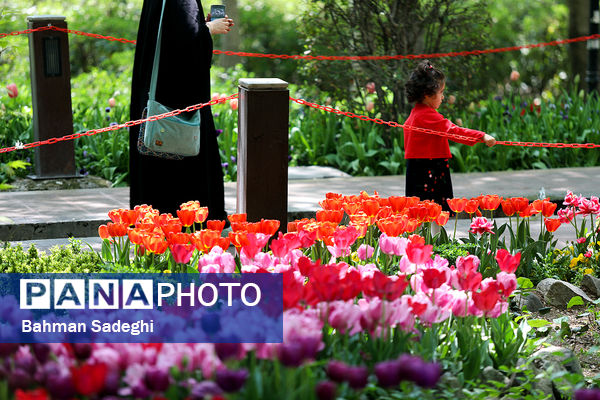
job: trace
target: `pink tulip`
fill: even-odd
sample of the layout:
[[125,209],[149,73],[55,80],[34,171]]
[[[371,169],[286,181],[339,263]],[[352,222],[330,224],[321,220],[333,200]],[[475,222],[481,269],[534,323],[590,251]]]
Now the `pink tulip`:
[[425,245],[420,243],[414,242],[409,242],[406,247],[406,254],[408,258],[412,263],[419,264],[424,264],[431,259],[432,250],[433,246],[431,245]]
[[172,244],[170,247],[173,257],[176,263],[187,264],[191,258],[192,254],[194,250],[194,246],[191,244]]
[[238,99],[234,99],[236,98],[230,100],[230,108],[233,110],[237,110],[238,108]]
[[108,104],[110,108],[111,106],[111,108],[116,106],[116,99],[111,97],[110,99],[109,97]]
[[510,80],[513,81],[517,81],[520,77],[520,73],[518,71],[514,70],[510,72]]
[[15,83],[11,83],[6,86],[7,92],[8,90],[8,95],[10,98],[14,98],[18,96],[18,91],[17,87]]
[[473,220],[470,226],[470,232],[481,235],[488,233],[493,234],[494,232],[492,230],[493,226],[492,222],[487,220],[487,218],[483,217],[477,217],[473,219]]
[[373,111],[374,107],[374,103],[371,101],[367,102],[367,103],[365,108],[367,112],[369,112]]
[[517,281],[516,276],[512,273],[501,272],[497,274],[496,280],[501,291],[502,291],[502,295],[506,298],[511,295],[514,290],[516,289],[517,285]]
[[217,92],[216,92],[212,94],[211,99],[211,100],[215,101],[219,100],[221,95]]
[[366,260],[372,257],[374,252],[374,248],[371,246],[364,244],[362,244],[357,250],[357,254],[360,260]]

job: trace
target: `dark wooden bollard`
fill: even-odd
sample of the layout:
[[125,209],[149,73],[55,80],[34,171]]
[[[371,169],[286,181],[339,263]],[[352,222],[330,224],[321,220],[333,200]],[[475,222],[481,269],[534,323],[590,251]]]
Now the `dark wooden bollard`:
[[239,80],[237,187],[237,213],[246,213],[249,221],[258,221],[262,218],[279,220],[281,224],[280,230],[285,232],[287,227],[288,167],[289,94],[288,83],[279,79],[261,78],[249,78]]
[[[73,123],[71,97],[68,33],[51,30],[33,32],[29,34],[30,72],[31,80],[34,141],[41,141],[52,138],[65,136],[73,133]],[[73,140],[44,145],[35,148],[35,175],[30,177],[37,179],[76,177],[76,170],[74,152],[74,145]],[[63,16],[29,16],[28,21],[28,28],[32,29],[51,25],[63,28],[68,28]]]

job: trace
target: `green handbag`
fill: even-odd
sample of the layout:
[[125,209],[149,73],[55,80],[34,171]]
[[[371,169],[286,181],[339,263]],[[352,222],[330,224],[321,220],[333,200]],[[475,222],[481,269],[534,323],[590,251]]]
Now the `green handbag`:
[[[156,120],[148,121],[141,125],[138,140],[138,150],[141,154],[169,159],[181,159],[186,156],[195,156],[199,154],[200,148],[200,125],[201,117],[199,109],[192,113],[184,113]],[[147,106],[143,113],[142,119],[173,111],[173,109],[159,103],[155,99],[160,53],[162,22],[166,0],[163,0],[163,4],[158,32]]]

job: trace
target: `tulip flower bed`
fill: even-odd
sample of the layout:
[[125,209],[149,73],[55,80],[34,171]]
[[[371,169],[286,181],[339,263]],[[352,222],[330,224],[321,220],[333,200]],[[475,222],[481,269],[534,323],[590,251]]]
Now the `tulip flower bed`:
[[[572,248],[597,258],[599,199],[587,199],[568,193],[563,207],[554,218],[557,205],[547,200],[505,199],[492,195],[471,199],[451,199],[448,204],[455,213],[467,212],[472,218],[470,234],[462,242],[471,244],[472,254],[458,255],[451,263],[433,250],[443,244],[459,245],[454,233],[431,234],[433,222],[446,227],[451,216],[437,204],[409,197],[383,197],[362,193],[353,197],[329,193],[314,218],[289,222],[286,234],[279,232],[279,221],[248,222],[244,214],[229,215],[232,231],[223,237],[224,221],[206,221],[208,209],[193,201],[183,204],[175,217],[144,206],[110,211],[111,222],[98,228],[104,242],[101,257],[106,271],[123,270],[202,273],[282,273],[284,290],[283,343],[263,344],[50,344],[21,345],[1,344],[0,398],[37,399],[107,398],[180,399],[226,398],[237,399],[441,399],[460,397],[472,398],[543,398],[532,384],[536,379],[525,360],[537,344],[525,317],[514,321],[509,312],[509,296],[529,279],[527,263],[541,262],[554,244],[552,234],[563,223],[574,224],[579,238]],[[519,379],[515,385],[483,380],[480,372],[489,366]],[[598,395],[595,391],[578,390],[586,384],[583,376],[569,377],[575,396]],[[529,236],[530,219],[540,213],[542,229],[537,240]],[[512,219],[499,228],[491,213],[499,208]],[[591,229],[587,230],[583,221],[589,217]]]

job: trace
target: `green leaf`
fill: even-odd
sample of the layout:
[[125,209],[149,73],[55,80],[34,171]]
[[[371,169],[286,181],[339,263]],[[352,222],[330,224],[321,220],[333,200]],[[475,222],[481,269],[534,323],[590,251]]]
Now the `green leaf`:
[[534,286],[532,282],[529,278],[524,277],[521,277],[517,278],[517,283],[519,288],[524,289],[533,288]]
[[534,319],[532,320],[528,320],[527,323],[533,328],[540,328],[551,324],[552,323],[548,321],[543,319]]
[[573,296],[569,301],[567,305],[567,309],[569,309],[575,306],[582,305],[584,305],[583,298],[582,300],[581,296]]

